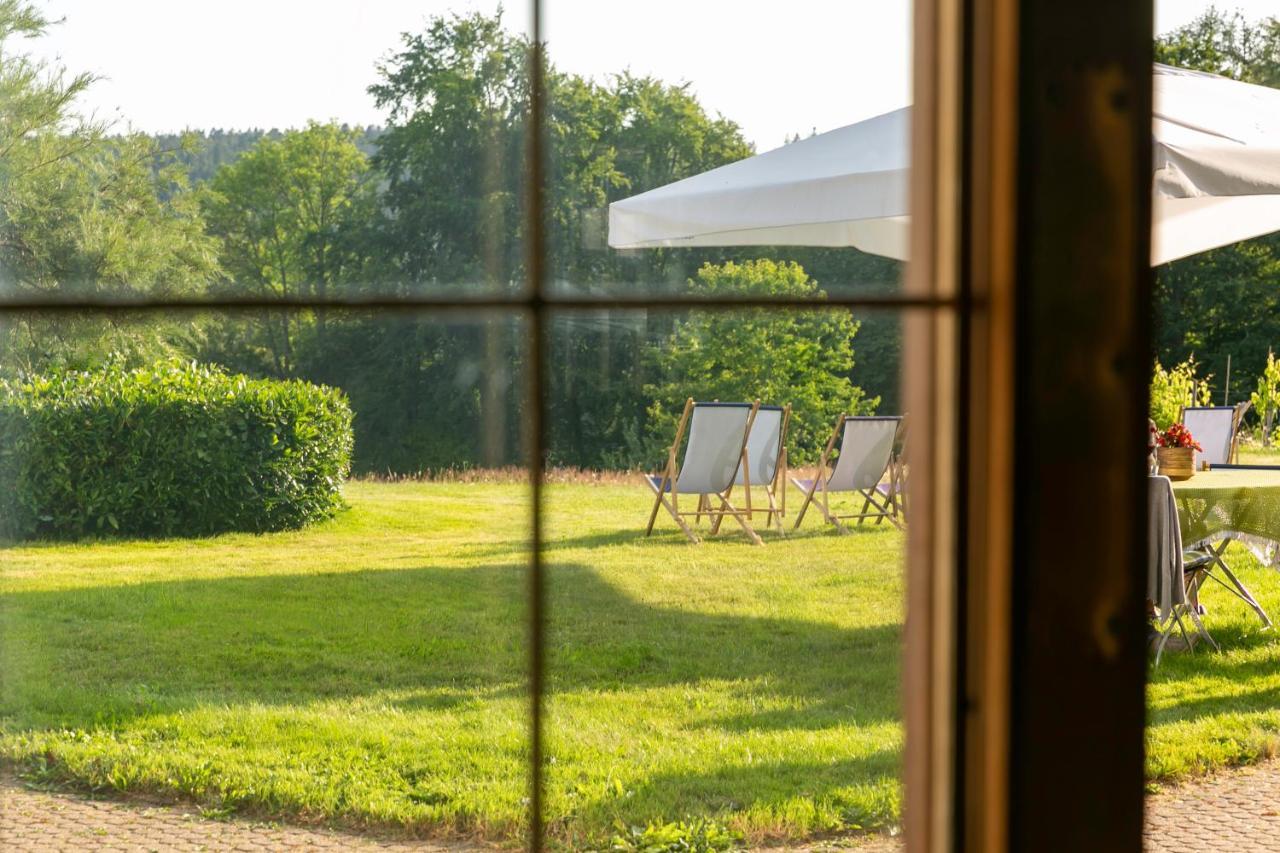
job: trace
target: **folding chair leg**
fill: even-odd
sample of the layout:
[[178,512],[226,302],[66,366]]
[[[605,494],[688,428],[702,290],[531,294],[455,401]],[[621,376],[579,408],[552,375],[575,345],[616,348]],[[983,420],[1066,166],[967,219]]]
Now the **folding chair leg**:
[[664,494],[650,483],[650,487],[656,494],[656,501],[651,513],[645,536],[651,535],[656,519],[659,507],[665,507],[676,523],[693,544],[700,544],[701,540],[681,517],[672,504],[666,500]]
[[1230,585],[1215,577],[1210,573],[1211,577],[1242,599],[1259,617],[1266,629],[1272,627],[1272,623],[1265,611],[1253,596],[1251,592],[1238,578],[1231,570],[1221,555],[1225,552],[1229,540],[1223,540],[1218,547],[1211,547],[1215,565],[1222,570],[1230,582]]
[[[712,521],[711,529],[710,531],[712,535],[718,535],[724,516],[722,512],[716,515]],[[733,491],[732,484],[721,497],[722,505]],[[708,503],[710,502],[708,497]]]
[[778,531],[781,535],[785,536],[783,521],[772,491],[766,488],[766,493],[769,506],[767,521],[767,526],[772,526],[776,523]]
[[720,518],[727,514],[734,518],[743,529],[754,544],[762,546],[764,543],[750,524],[736,508],[728,501],[726,497],[721,497],[722,511]]
[[[879,524],[886,519],[900,530],[903,529],[901,524],[892,512],[891,505],[888,500],[882,503],[876,497],[873,491],[867,490],[864,494],[869,502],[880,514],[877,518],[876,524]],[[863,513],[866,511],[866,506],[864,505]]]
[[661,493],[654,489],[656,496],[655,502],[650,515],[647,526],[645,535],[648,536],[652,534],[659,508],[663,502]]
[[792,530],[799,529],[809,505],[813,502],[818,483],[816,479],[807,491],[794,525]]
[[693,530],[684,520],[671,504],[664,499],[660,498],[663,504],[667,509],[672,518],[693,544],[700,544],[701,540]]

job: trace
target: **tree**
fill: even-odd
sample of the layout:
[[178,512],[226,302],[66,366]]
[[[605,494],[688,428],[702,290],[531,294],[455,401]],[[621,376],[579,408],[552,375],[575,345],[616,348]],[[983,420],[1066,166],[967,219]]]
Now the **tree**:
[[1266,365],[1261,376],[1259,376],[1256,389],[1251,395],[1250,399],[1253,409],[1261,421],[1261,442],[1264,447],[1270,447],[1273,427],[1277,412],[1280,411],[1280,363],[1276,360],[1273,352],[1268,352]]
[[[90,74],[70,75],[63,68],[39,62],[14,47],[15,40],[43,35],[50,24],[32,5],[21,0],[0,0],[0,294],[51,297],[90,295],[116,298],[185,295],[201,292],[217,271],[215,244],[206,237],[199,210],[181,171],[153,141],[139,135],[108,138],[105,126],[77,114],[74,101],[94,82]],[[69,318],[56,324],[27,316],[16,320],[0,334],[0,355],[8,370],[34,371],[63,366],[88,366],[118,349],[148,360],[164,353],[175,327],[161,323],[131,325]]]
[[1230,13],[1211,7],[1189,24],[1156,38],[1155,53],[1156,61],[1179,67],[1206,71],[1235,79],[1266,86],[1280,86],[1280,18],[1270,17],[1251,23],[1238,11]]
[[[521,212],[525,201],[529,41],[504,31],[500,16],[476,15],[434,18],[422,33],[405,35],[401,49],[380,68],[381,81],[370,89],[389,114],[374,162],[385,180],[379,254],[391,261],[398,291],[510,292],[524,286],[527,250]],[[628,259],[604,250],[602,214],[611,201],[751,154],[735,124],[706,114],[688,88],[624,74],[603,83],[561,72],[547,64],[545,214],[548,286],[562,292],[593,292],[612,286],[683,284],[689,259],[716,255],[656,252]],[[648,343],[670,332],[669,319],[595,312],[592,316],[563,317],[552,324],[548,384],[551,459],[558,463],[597,465],[615,461],[618,450],[643,432],[643,369],[638,365]],[[520,411],[513,367],[524,355],[492,324],[479,342],[462,328],[449,333],[460,362],[482,350],[479,429],[485,437],[482,459],[488,464],[515,458],[518,436],[503,415]],[[459,393],[451,383],[437,392],[442,399]]]
[[[652,352],[662,382],[645,388],[653,401],[649,410],[651,453],[670,441],[678,415],[688,397],[703,400],[760,400],[767,404],[792,404],[792,417],[788,437],[788,457],[798,464],[815,463],[839,414],[872,414],[880,401],[868,397],[849,379],[855,363],[852,343],[859,325],[844,309],[749,309],[731,312],[698,310],[679,322],[670,338]],[[703,296],[784,297],[821,300],[825,295],[799,265],[767,260],[704,266],[688,286]]]
[[[307,128],[260,138],[255,146],[217,172],[201,196],[209,229],[221,242],[222,263],[226,273],[221,289],[269,297],[326,299],[364,272],[368,248],[352,237],[372,218],[376,203],[368,158],[357,146],[355,134],[332,124],[311,123]],[[312,314],[299,315],[283,309],[264,318],[262,327],[275,373],[288,376],[297,367],[296,336],[302,331],[298,326],[314,318],[316,333],[323,348],[327,324],[325,309],[318,309]]]

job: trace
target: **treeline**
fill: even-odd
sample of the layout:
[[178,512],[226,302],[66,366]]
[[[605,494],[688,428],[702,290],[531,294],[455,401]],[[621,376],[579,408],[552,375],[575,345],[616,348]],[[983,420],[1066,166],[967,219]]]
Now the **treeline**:
[[[266,129],[256,128],[241,130],[215,128],[211,130],[195,129],[181,133],[155,134],[151,135],[159,152],[171,155],[171,160],[179,166],[193,185],[199,185],[212,179],[219,169],[233,162],[264,139],[279,141],[286,132],[276,128]],[[376,152],[378,138],[382,127],[372,126],[357,128],[344,124],[338,129],[350,135],[355,145],[368,157]]]
[[[528,43],[504,29],[500,16],[437,17],[403,40],[378,68],[371,90],[386,119],[376,129],[313,124],[301,129],[196,132],[172,137],[120,136],[70,107],[93,79],[42,66],[15,49],[15,42],[47,27],[37,10],[21,0],[0,0],[0,282],[0,296],[132,298],[228,295],[258,299],[319,300],[455,293],[514,294],[526,285],[525,184]],[[0,332],[0,368],[9,373],[92,367],[112,354],[134,365],[176,354],[257,376],[306,379],[344,388],[356,413],[356,471],[416,472],[427,468],[519,463],[527,435],[527,336],[521,315],[359,311],[334,307],[158,317],[31,315],[10,318]],[[897,314],[828,310],[739,312],[731,322],[703,311],[596,310],[558,313],[548,325],[545,397],[552,463],[593,467],[651,465],[684,396],[747,397],[760,394],[804,406],[793,440],[793,459],[811,456],[825,421],[840,411],[900,411],[901,318]],[[754,154],[735,122],[706,112],[690,88],[623,72],[601,82],[547,67],[545,214],[548,286],[570,294],[656,294],[700,290],[800,293],[819,301],[825,293],[890,291],[900,283],[901,265],[849,249],[607,250],[605,216],[608,203]],[[1166,365],[1192,354],[1222,382],[1228,353],[1235,373],[1256,376],[1280,338],[1280,238],[1268,237],[1170,264],[1157,272],[1158,353]],[[1157,43],[1161,60],[1274,83],[1280,27],[1212,13]]]
[[[379,129],[319,124],[286,131],[211,131],[164,137],[122,136],[78,117],[67,107],[92,79],[61,76],[10,50],[13,40],[42,31],[46,23],[24,2],[0,2],[0,143],[18,166],[0,173],[0,291],[27,295],[141,298],[228,295],[260,299],[319,300],[449,293],[515,293],[526,284],[524,217],[528,44],[505,30],[499,16],[440,17],[410,35],[380,67],[370,90],[387,118]],[[356,470],[394,472],[519,462],[527,435],[527,332],[517,311],[508,316],[354,311],[335,307],[159,317],[26,316],[12,320],[2,338],[4,370],[24,373],[95,366],[111,356],[136,364],[175,354],[253,375],[311,380],[344,388],[356,413]],[[839,412],[896,406],[899,332],[896,316],[853,318],[841,309],[812,312],[743,312],[728,326],[703,312],[594,311],[559,314],[549,323],[545,396],[552,463],[596,467],[653,464],[669,414],[687,396],[767,396],[809,401],[792,443],[797,460],[812,454],[822,422]],[[735,122],[706,113],[689,87],[622,73],[602,83],[547,67],[547,211],[549,287],[572,293],[672,293],[690,288],[801,293],[820,301],[825,287],[893,288],[899,280],[898,264],[848,250],[611,252],[605,248],[605,213],[610,202],[754,154]]]

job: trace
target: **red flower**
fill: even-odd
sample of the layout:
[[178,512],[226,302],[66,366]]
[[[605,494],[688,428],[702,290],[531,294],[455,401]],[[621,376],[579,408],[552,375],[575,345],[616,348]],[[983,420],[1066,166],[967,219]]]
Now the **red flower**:
[[1159,447],[1172,448],[1176,447],[1191,448],[1197,451],[1202,451],[1202,447],[1195,440],[1184,424],[1180,423],[1175,423],[1158,436]]

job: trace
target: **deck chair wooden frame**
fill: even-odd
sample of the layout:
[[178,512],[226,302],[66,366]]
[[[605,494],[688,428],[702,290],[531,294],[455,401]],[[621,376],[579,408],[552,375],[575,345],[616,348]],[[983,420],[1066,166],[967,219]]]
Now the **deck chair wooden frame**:
[[[778,448],[773,464],[773,474],[769,481],[759,484],[765,493],[767,506],[753,505],[750,487],[745,489],[744,506],[754,520],[756,514],[764,514],[766,527],[775,527],[781,535],[786,535],[783,523],[786,512],[787,454],[786,441],[791,413],[791,404],[783,406],[760,406],[761,411],[771,410],[781,412],[779,428]],[[713,518],[711,532],[717,534],[723,516],[710,512],[710,499],[703,495],[700,499],[700,510],[704,510],[709,517]],[[740,478],[745,481],[753,472],[748,465],[742,469],[741,475],[729,489],[731,495]],[[752,436],[759,427],[759,414],[752,427],[752,434],[748,436],[748,447]]]
[[1184,406],[1179,410],[1178,421],[1185,424],[1185,418],[1187,410],[1222,410],[1231,409],[1232,413],[1231,434],[1228,452],[1227,464],[1238,464],[1238,454],[1240,430],[1244,417],[1251,406],[1251,401],[1244,401],[1231,406]]
[[[867,487],[848,490],[863,499],[863,505],[858,512],[840,514],[831,510],[828,483],[834,471],[828,466],[837,442],[841,442],[848,420],[895,421],[894,443],[900,437],[903,419],[899,416],[874,416],[856,417],[841,413],[821,456],[815,476],[808,482],[795,477],[790,481],[806,495],[793,528],[799,528],[810,505],[816,504],[826,520],[842,532],[849,532],[845,521],[855,521],[860,525],[873,518],[878,525],[887,520],[900,529],[902,512],[898,499],[894,452],[891,447],[884,469],[880,472],[876,483]],[[886,492],[882,493],[877,489],[887,472],[890,476]]]
[[899,425],[891,457],[888,482],[877,486],[876,490],[884,499],[892,499],[896,504],[899,516],[905,523],[907,516],[907,494],[906,485],[907,471],[905,461],[905,449],[907,422],[907,415],[903,414]]
[[[750,404],[724,403],[696,403],[691,396],[687,400],[677,428],[675,438],[668,451],[666,461],[661,473],[645,479],[646,483],[655,494],[655,501],[651,511],[645,536],[651,535],[660,509],[664,507],[691,543],[698,544],[702,541],[685,519],[691,516],[696,521],[706,514],[712,521],[712,532],[717,533],[725,516],[734,519],[755,545],[764,544],[751,524],[750,468],[747,452],[747,444],[760,404],[758,400]],[[731,501],[732,482],[738,477],[736,468],[725,488],[718,492],[698,493],[698,501],[693,511],[680,511],[678,486],[681,468],[677,461],[682,441],[698,406],[750,406],[746,426],[737,455],[738,465],[743,471],[746,488],[745,507],[739,510]]]

